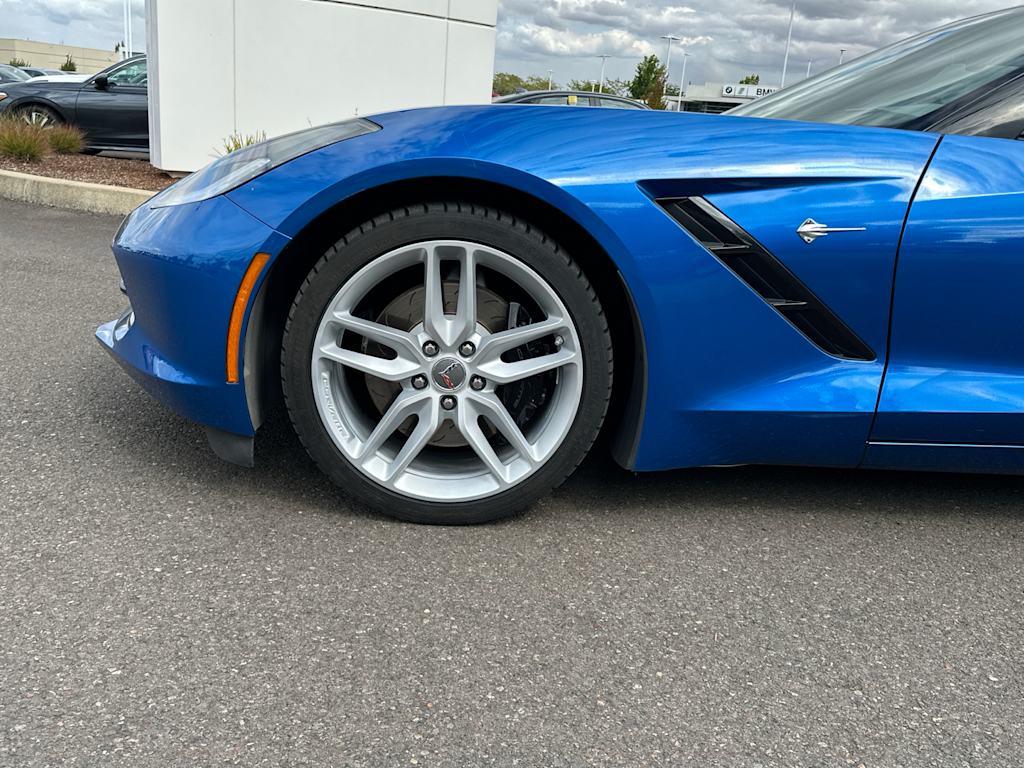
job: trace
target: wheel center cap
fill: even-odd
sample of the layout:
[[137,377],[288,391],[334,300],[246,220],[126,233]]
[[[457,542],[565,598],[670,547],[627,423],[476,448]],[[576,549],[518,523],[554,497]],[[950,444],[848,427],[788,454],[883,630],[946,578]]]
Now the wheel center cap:
[[465,384],[467,377],[467,370],[463,363],[454,358],[444,358],[436,363],[432,369],[431,375],[435,386],[445,391],[455,391],[459,389]]

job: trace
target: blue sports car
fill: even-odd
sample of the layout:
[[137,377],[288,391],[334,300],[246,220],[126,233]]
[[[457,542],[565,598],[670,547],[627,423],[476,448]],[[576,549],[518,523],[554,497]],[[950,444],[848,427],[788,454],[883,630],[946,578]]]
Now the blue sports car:
[[314,128],[232,153],[164,191],[126,218],[113,246],[131,308],[96,333],[118,362],[159,400],[206,428],[213,451],[229,461],[252,466],[254,437],[270,410],[283,403],[300,438],[321,469],[358,501],[405,520],[451,524],[492,520],[521,510],[566,479],[603,433],[618,462],[636,471],[747,463],[998,472],[1024,471],[1024,140],[1024,8],[970,19],[883,49],[722,117],[661,112],[488,106],[405,111]]

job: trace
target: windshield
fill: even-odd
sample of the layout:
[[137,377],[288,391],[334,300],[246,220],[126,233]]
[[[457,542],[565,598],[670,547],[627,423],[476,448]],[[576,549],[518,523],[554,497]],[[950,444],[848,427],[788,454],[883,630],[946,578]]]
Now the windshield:
[[22,81],[30,79],[30,75],[19,69],[12,66],[4,65],[0,65],[0,73],[16,81]]
[[903,41],[879,50],[770,96],[732,110],[728,114],[835,123],[919,129],[924,130],[956,108],[1024,72],[1024,8],[1016,8],[962,21]]

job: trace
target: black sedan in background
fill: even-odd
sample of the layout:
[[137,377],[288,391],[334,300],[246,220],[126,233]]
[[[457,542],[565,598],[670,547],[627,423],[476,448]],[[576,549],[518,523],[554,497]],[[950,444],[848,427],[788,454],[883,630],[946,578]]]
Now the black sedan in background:
[[0,115],[14,115],[34,124],[45,126],[63,123],[74,124],[85,132],[87,148],[91,151],[114,150],[149,151],[147,60],[143,55],[120,62],[81,82],[54,81],[50,82],[16,82],[0,84]]
[[493,99],[494,104],[525,104],[567,106],[596,107],[624,109],[649,109],[648,105],[626,98],[602,93],[578,91],[527,91]]

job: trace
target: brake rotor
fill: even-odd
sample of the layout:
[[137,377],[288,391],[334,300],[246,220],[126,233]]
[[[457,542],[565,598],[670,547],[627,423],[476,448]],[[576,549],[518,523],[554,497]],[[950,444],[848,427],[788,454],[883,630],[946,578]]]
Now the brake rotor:
[[[418,286],[405,291],[385,306],[377,317],[376,322],[404,331],[410,331],[423,321],[425,302],[425,287]],[[477,322],[491,334],[505,330],[508,326],[509,303],[487,287],[477,285]],[[367,375],[365,379],[368,393],[376,409],[383,415],[401,390],[401,385]],[[462,447],[467,444],[458,429],[452,422],[446,421],[435,434],[429,445],[449,448]],[[443,305],[446,313],[454,315],[457,305],[459,289],[458,281],[443,281]],[[381,346],[364,338],[361,351],[376,356],[388,356]],[[407,437],[416,422],[412,417],[397,430]]]

